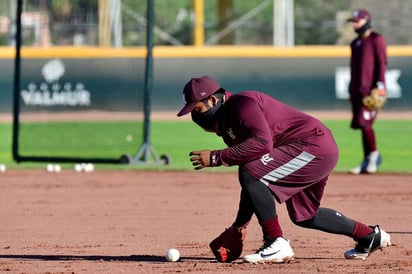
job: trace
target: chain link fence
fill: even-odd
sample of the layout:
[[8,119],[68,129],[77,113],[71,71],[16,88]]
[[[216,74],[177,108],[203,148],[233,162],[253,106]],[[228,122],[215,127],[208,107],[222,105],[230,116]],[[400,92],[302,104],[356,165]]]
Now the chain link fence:
[[[145,34],[147,0],[124,0],[120,1],[102,0],[24,0],[24,7],[22,19],[23,27],[23,45],[30,46],[94,46],[127,47],[145,46]],[[390,1],[374,0],[343,1],[339,0],[294,0],[293,5],[294,45],[327,45],[348,44],[354,36],[351,26],[346,20],[356,8],[366,8],[371,11],[373,18],[373,27],[385,36],[389,45],[407,45],[412,43],[411,25],[412,1],[406,0],[394,0]],[[271,0],[219,0],[208,0],[204,2],[204,22],[203,27],[205,35],[204,45],[274,45],[274,17],[277,1]],[[154,31],[155,45],[169,45],[176,46],[193,44],[194,36],[195,13],[192,0],[163,0],[155,2],[155,27]],[[0,46],[14,45],[16,0],[0,1]]]

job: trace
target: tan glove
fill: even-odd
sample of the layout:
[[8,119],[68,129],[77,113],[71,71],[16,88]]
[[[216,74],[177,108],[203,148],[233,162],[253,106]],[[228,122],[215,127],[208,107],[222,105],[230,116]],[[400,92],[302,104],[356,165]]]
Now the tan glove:
[[377,88],[374,88],[371,92],[371,94],[367,96],[365,96],[362,100],[364,106],[370,110],[379,110],[382,108],[386,101],[386,90]]

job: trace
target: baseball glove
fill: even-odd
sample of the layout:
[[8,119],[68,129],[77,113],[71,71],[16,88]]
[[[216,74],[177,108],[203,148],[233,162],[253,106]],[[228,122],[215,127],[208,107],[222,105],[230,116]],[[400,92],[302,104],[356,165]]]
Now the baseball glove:
[[362,100],[364,106],[370,110],[379,110],[382,108],[386,101],[386,90],[377,88],[374,88],[371,92],[371,94],[367,96],[365,96]]
[[229,227],[209,244],[210,247],[214,255],[219,262],[230,262],[235,260],[240,257],[243,249],[243,241],[246,236],[246,228],[241,228]]

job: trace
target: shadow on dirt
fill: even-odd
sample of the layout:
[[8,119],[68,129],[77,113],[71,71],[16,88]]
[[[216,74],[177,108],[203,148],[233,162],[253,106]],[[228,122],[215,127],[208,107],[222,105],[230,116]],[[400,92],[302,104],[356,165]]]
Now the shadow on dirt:
[[[141,255],[119,256],[114,256],[92,255],[83,256],[73,255],[19,255],[12,254],[8,255],[0,255],[0,259],[8,259],[31,260],[56,261],[118,261],[125,261],[148,262],[166,262],[166,258],[162,256],[148,255]],[[180,261],[190,260],[191,261],[213,261],[213,258],[191,257],[181,257]]]

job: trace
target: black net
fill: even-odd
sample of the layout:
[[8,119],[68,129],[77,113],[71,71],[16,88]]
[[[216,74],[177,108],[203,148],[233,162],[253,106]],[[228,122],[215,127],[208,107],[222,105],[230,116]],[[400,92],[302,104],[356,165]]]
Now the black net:
[[[129,50],[122,47],[122,12],[121,1],[89,1],[24,1],[21,17],[21,46],[20,69],[16,72],[18,76],[18,113],[18,150],[19,156],[44,158],[51,157],[63,158],[108,159],[118,159],[121,155],[135,153],[142,140],[143,93],[145,76],[145,48]],[[136,35],[141,39],[145,39],[145,35],[139,35],[145,25],[136,23]],[[145,15],[146,6],[140,6],[134,12]]]

